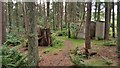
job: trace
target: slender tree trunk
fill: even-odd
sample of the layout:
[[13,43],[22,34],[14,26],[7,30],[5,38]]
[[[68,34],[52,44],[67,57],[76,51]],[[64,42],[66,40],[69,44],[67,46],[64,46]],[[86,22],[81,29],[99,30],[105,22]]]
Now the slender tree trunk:
[[67,26],[67,2],[65,2],[65,26]]
[[71,38],[71,33],[70,28],[71,16],[71,3],[69,1],[67,9],[68,10],[67,17],[68,23],[67,21],[68,25],[68,38]]
[[11,33],[12,29],[12,24],[11,13],[11,9],[12,5],[11,7],[11,2],[8,2],[8,15],[9,21],[8,19],[9,25],[9,33]]
[[6,40],[6,24],[7,18],[6,20],[7,15],[5,9],[5,4],[6,3],[2,2],[2,42],[3,44]]
[[25,34],[27,34],[29,24],[28,26],[28,23],[27,15],[26,12],[27,14],[26,8],[27,10],[26,5],[26,3],[23,3],[23,17],[25,29]]
[[117,4],[117,43],[119,54],[118,55],[119,59],[118,62],[119,60],[118,65],[119,67],[120,63],[120,18],[119,20],[120,14],[120,0]]
[[63,2],[60,2],[60,9],[59,7],[60,11],[60,28],[62,31],[62,26],[63,14]]
[[114,3],[113,1],[112,8],[113,9],[112,16],[112,37],[115,38],[115,25],[114,16],[115,18],[114,9]]
[[97,6],[98,2],[96,2],[95,5],[95,14],[94,19],[96,22],[97,12]]
[[57,15],[58,21],[58,30],[62,29],[61,28],[61,26],[60,23],[61,25],[60,19],[61,21],[60,17],[61,19],[60,14],[60,2],[56,3],[58,4],[57,10],[58,9]]
[[26,4],[28,9],[27,13],[28,17],[29,28],[28,31],[28,62],[29,66],[38,66],[38,60],[39,62],[38,55],[38,46],[37,42],[38,44],[37,36],[36,25],[35,20],[36,22],[35,17],[35,3],[34,2],[30,2]]
[[109,39],[109,29],[110,19],[109,21],[110,17],[110,12],[109,3],[107,1],[105,4],[105,35],[104,39],[107,40]]
[[3,42],[4,43],[6,40],[6,20],[5,7],[4,3],[0,1],[0,44],[1,46]]
[[39,8],[39,16],[42,16],[42,5],[40,1]]
[[117,3],[117,42],[118,54],[118,68],[120,67],[120,18],[119,20],[120,14],[120,1],[118,2]]
[[55,30],[55,28],[56,18],[55,7],[55,2],[53,2],[53,30]]
[[45,5],[45,1],[43,4],[43,13],[44,23],[44,27],[47,28],[47,21],[46,12]]
[[38,19],[39,15],[39,11],[38,13],[39,7],[38,3],[35,7],[36,7],[35,10],[35,18],[36,26],[38,23],[38,21],[39,17]]
[[19,35],[19,16],[18,7],[18,3],[15,4],[16,10],[16,25],[18,33]]
[[99,2],[98,5],[98,14],[97,21],[100,21],[100,14],[101,2]]
[[0,0],[0,47],[2,44],[2,2]]
[[48,25],[46,26],[50,27],[50,20],[49,22],[50,16],[49,17],[50,13],[50,2],[47,2],[47,21]]
[[[90,29],[91,17],[91,9],[92,11],[91,7],[92,3],[90,2],[88,2],[87,5],[87,15],[85,27],[85,48],[86,50],[92,48],[91,47],[91,43],[90,36]],[[88,51],[86,51],[86,52],[87,52]]]

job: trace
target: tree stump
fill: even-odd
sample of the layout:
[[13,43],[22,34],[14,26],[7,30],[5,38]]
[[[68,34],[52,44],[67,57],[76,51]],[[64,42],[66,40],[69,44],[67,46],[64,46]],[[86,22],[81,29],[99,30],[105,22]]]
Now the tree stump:
[[51,35],[50,28],[44,28],[40,26],[37,26],[37,30],[38,38],[38,45],[41,46],[51,46]]

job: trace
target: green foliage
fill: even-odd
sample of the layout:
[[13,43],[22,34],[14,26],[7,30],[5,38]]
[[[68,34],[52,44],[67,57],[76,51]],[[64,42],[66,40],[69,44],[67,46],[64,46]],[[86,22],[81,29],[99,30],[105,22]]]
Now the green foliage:
[[15,47],[11,48],[7,47],[9,46],[3,45],[1,49],[0,49],[2,52],[1,56],[2,54],[2,67],[7,68],[16,68],[18,65],[19,67],[27,65],[26,60],[27,62],[26,57],[26,56],[21,55],[16,49],[18,48]]
[[86,57],[87,56],[80,52],[80,51],[79,47],[76,47],[75,50],[71,51],[71,53],[70,57],[73,63],[77,65],[79,65],[82,66],[80,65],[84,66],[85,65],[84,60]]
[[63,45],[63,41],[61,41],[61,40],[56,38],[56,34],[54,33],[50,36],[52,36],[52,43],[53,47],[62,46]]
[[74,55],[70,55],[70,57],[73,63],[76,65],[84,66],[85,64],[84,65],[84,60],[78,55],[72,56]]
[[114,63],[110,60],[106,59],[105,61],[104,59],[105,64],[110,65]]
[[103,44],[103,45],[108,46],[116,46],[116,41],[108,41]]
[[55,32],[57,33],[57,36],[67,36],[67,30],[65,29],[61,30],[63,31],[59,31]]
[[95,39],[99,40],[103,40],[104,38],[100,36],[99,36]]
[[56,40],[53,40],[53,45],[56,46],[61,46],[63,43],[64,42],[58,39],[54,39]]
[[44,52],[46,54],[50,52],[55,52],[64,47],[64,45],[62,39],[61,39],[57,37],[56,38],[56,33],[54,33],[50,36],[52,36],[52,47],[50,46],[45,49]]
[[48,52],[50,51],[46,49],[45,51],[44,49],[44,54],[50,53]]
[[77,38],[78,32],[79,30],[80,32],[80,26],[74,23],[72,23],[70,27],[71,29],[72,36],[73,38]]
[[8,37],[6,42],[3,44],[9,45],[16,46],[20,44],[21,42],[19,38],[15,35],[10,35],[6,36]]

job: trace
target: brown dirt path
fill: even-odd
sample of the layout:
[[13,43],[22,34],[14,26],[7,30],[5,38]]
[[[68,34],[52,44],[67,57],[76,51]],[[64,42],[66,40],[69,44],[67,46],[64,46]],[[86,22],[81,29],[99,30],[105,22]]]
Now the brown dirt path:
[[43,60],[40,60],[42,61],[38,64],[41,66],[70,66],[74,65],[70,60],[69,54],[68,54],[71,49],[73,49],[74,46],[73,45],[71,42],[72,41],[66,40],[64,42],[65,46],[62,50],[62,51],[57,52],[57,54],[52,53],[44,54],[41,52],[45,49],[43,48],[41,48],[40,53],[39,51],[40,55],[42,55]]

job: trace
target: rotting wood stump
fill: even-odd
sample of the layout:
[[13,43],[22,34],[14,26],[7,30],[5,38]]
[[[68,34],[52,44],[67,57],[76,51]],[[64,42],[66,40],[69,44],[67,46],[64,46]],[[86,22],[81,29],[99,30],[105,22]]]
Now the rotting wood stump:
[[37,30],[38,38],[38,45],[41,46],[51,46],[51,35],[50,28],[44,28],[40,26],[37,26]]

